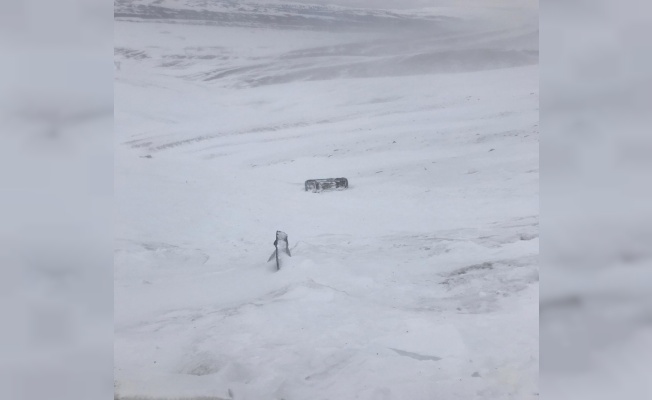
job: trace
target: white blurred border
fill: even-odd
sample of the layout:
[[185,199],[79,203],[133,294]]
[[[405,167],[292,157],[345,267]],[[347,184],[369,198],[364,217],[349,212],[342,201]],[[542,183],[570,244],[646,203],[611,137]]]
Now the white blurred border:
[[112,242],[113,132],[113,2],[92,0],[60,1],[11,0],[0,3],[0,145],[0,258],[1,264],[0,286],[3,327],[0,339],[0,397],[10,399],[74,399],[111,398],[113,392],[112,371]]
[[652,360],[652,209],[652,190],[650,172],[652,166],[651,105],[652,43],[649,39],[651,3],[641,1],[550,1],[542,3],[540,13],[541,47],[541,123],[542,131],[541,162],[542,260],[540,342],[542,395],[551,399],[573,399],[652,398],[652,384],[649,378],[649,366]]

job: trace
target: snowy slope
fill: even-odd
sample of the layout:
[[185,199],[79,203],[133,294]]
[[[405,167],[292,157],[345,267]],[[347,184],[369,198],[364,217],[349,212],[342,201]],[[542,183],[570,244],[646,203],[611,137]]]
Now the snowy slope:
[[[538,106],[537,27],[520,23],[507,26],[444,21],[425,11],[370,11],[374,16],[401,15],[403,27],[329,30],[267,23],[199,24],[181,19],[123,16],[117,13],[147,5],[200,12],[206,7],[237,17],[229,2],[116,2],[115,129],[116,133],[115,374],[117,397],[260,399],[413,399],[538,398]],[[268,259],[276,230],[287,231],[293,256],[279,273]],[[349,190],[314,194],[302,189],[306,178],[348,177]],[[326,16],[342,26],[361,10],[319,5]],[[307,5],[273,2],[294,19]]]
[[360,9],[337,6],[274,1],[243,1],[171,0],[116,0],[114,14],[117,19],[130,21],[147,20],[207,25],[259,27],[279,29],[334,30],[339,29],[353,31],[383,28],[384,29],[407,29],[428,28],[435,22],[444,22],[450,18],[437,15],[421,15],[399,11]]

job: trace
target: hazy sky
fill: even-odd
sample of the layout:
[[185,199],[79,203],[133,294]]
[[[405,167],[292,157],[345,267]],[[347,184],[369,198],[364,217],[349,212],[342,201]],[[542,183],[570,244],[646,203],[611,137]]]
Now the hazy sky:
[[538,8],[538,0],[292,0],[296,2],[318,4],[332,4],[346,6],[370,8],[414,8],[444,6],[460,6],[495,7],[518,8]]

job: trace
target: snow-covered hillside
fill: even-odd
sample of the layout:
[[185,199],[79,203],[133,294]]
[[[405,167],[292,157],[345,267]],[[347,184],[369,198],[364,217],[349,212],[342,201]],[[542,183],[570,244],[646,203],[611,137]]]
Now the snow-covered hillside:
[[[117,1],[115,26],[116,238],[115,267],[115,379],[118,398],[307,399],[523,399],[538,398],[538,27],[519,20],[511,24],[438,16],[435,10],[367,10],[277,2]],[[269,258],[276,229],[288,232],[292,257],[279,273]],[[304,180],[342,176],[350,180],[348,190],[318,193],[304,192]]]

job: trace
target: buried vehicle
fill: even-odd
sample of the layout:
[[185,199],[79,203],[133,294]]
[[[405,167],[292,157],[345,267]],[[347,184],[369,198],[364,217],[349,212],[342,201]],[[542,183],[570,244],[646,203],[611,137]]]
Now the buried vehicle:
[[327,179],[313,179],[305,181],[305,191],[319,192],[324,190],[341,189],[339,190],[348,188],[348,180],[345,178],[329,178]]

